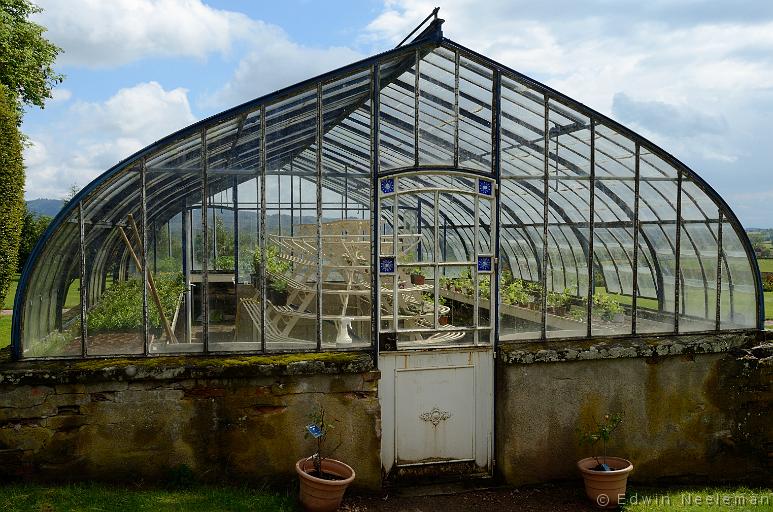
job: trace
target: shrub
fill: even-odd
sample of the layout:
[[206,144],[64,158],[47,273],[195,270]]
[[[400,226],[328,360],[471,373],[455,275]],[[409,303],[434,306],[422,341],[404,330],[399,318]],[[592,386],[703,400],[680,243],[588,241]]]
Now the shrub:
[[[140,329],[143,325],[142,318],[143,288],[141,280],[133,279],[114,283],[101,297],[98,303],[88,313],[88,328],[91,333]],[[156,274],[155,281],[159,297],[167,319],[171,322],[180,295],[185,289],[182,273],[172,274]],[[148,306],[149,327],[153,329],[161,329],[160,317],[154,302],[149,295]]]
[[24,178],[21,137],[17,127],[18,119],[15,101],[4,86],[0,86],[0,303],[4,303],[10,282],[17,269],[17,262],[24,204],[23,198]]
[[613,321],[616,315],[623,313],[624,309],[617,300],[610,295],[600,291],[596,291],[593,295],[593,302],[594,308],[600,315],[603,320],[609,321]]
[[51,217],[43,215],[38,215],[30,211],[26,208],[26,204],[23,203],[23,211],[21,232],[18,253],[17,268],[20,273],[37,242],[51,221]]
[[765,292],[769,292],[773,291],[773,273],[769,272],[765,272],[762,277],[763,285],[763,289]]

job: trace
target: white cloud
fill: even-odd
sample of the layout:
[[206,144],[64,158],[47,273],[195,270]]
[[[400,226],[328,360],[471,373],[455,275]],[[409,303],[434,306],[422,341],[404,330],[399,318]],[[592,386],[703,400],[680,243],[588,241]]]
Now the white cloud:
[[166,90],[156,82],[147,82],[120,90],[106,101],[98,103],[76,102],[68,110],[59,122],[44,131],[30,134],[31,144],[25,151],[25,164],[27,168],[27,190],[35,197],[62,197],[72,184],[83,186],[116,163],[156,140],[194,122],[195,118],[191,111],[186,90],[181,88]]
[[62,103],[66,102],[72,98],[72,92],[68,89],[62,87],[58,87],[52,90],[52,96],[49,102],[56,103]]
[[224,107],[232,106],[252,99],[353,62],[362,58],[359,54],[349,48],[335,47],[323,49],[306,47],[293,42],[280,30],[275,27],[266,26],[264,32],[255,35],[263,41],[254,41],[253,48],[239,63],[233,75],[223,87],[204,99],[204,103],[211,106]]
[[93,67],[113,67],[145,57],[188,57],[203,58],[212,53],[228,53],[235,41],[249,38],[254,28],[254,22],[244,14],[216,9],[206,5],[200,0],[37,0],[36,3],[45,10],[34,19],[48,28],[47,37],[65,50],[58,60],[60,64]]
[[[542,82],[634,128],[688,164],[727,197],[745,221],[759,225],[771,225],[773,214],[771,207],[747,216],[744,201],[751,199],[741,192],[755,189],[757,182],[768,179],[771,151],[764,138],[773,100],[773,4],[765,2],[740,8],[699,0],[692,2],[626,2],[613,5],[604,0],[590,0],[586,2],[560,1],[542,4],[506,1],[446,0],[440,12],[445,36]],[[435,4],[426,0],[386,0],[383,12],[365,30],[366,40],[396,43],[430,12]],[[614,104],[615,95],[630,99],[629,105]]]

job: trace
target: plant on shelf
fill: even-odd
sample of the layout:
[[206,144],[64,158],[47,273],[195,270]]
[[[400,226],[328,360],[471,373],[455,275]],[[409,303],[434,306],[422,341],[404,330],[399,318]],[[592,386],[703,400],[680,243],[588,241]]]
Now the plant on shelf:
[[593,303],[594,313],[596,312],[603,320],[613,322],[621,322],[623,318],[624,309],[616,299],[610,295],[602,291],[596,291],[593,295]]
[[[268,245],[266,248],[266,269],[267,273],[277,275],[284,274],[290,270],[290,262],[282,258],[281,259],[279,248],[275,245]],[[260,275],[261,261],[261,250],[258,246],[253,253],[253,270],[256,275]]]
[[543,291],[542,286],[539,282],[529,281],[525,281],[525,287],[527,292],[531,297],[531,301],[527,306],[533,309],[540,309],[542,301],[542,295]]
[[446,276],[442,276],[439,278],[439,282],[441,289],[451,290],[449,289],[451,289],[453,285],[453,281],[449,278]]
[[[266,269],[266,285],[268,298],[274,305],[285,305],[287,298],[287,291],[288,283],[285,277],[291,268],[290,262],[282,258],[278,247],[274,245],[267,245],[265,259]],[[253,253],[253,285],[259,287],[260,272],[261,266],[261,250],[259,246]]]
[[528,293],[525,288],[522,280],[516,279],[508,284],[503,288],[502,293],[503,301],[507,304],[521,306],[525,306],[534,300]]
[[413,267],[409,269],[410,279],[411,277],[411,283],[418,286],[424,285],[426,281],[425,271],[420,267]]
[[479,278],[479,295],[481,299],[487,300],[490,298],[491,288],[491,280],[490,275],[485,275]]
[[214,266],[213,270],[220,271],[234,271],[235,260],[233,256],[227,255],[215,257]]
[[593,426],[583,430],[578,428],[579,443],[594,448],[601,442],[603,447],[601,455],[595,455],[580,460],[576,463],[584,478],[586,493],[589,498],[599,506],[603,508],[612,508],[617,507],[621,498],[625,496],[627,480],[628,476],[633,469],[633,463],[623,458],[607,456],[607,446],[613,434],[621,424],[623,419],[623,413],[605,414],[602,422],[593,421]]
[[329,454],[333,453],[338,447],[326,452],[325,445],[328,436],[334,428],[335,419],[331,422],[323,406],[318,404],[309,416],[311,422],[305,427],[304,438],[315,440],[316,448],[315,453],[309,457],[301,459],[296,462],[295,468],[300,480],[300,491],[299,498],[304,509],[308,511],[332,512],[339,507],[347,487],[355,479],[355,471],[345,463],[329,458]]
[[500,278],[500,287],[503,289],[512,282],[513,282],[513,275],[511,271],[506,269],[502,270]]
[[569,288],[565,288],[562,292],[549,291],[547,295],[547,305],[553,314],[562,316],[567,314],[572,298]]
[[459,277],[453,279],[454,287],[455,291],[464,295],[472,295],[474,289],[471,276],[471,272],[469,268],[465,268],[460,272]]
[[442,311],[447,306],[448,300],[446,297],[440,296],[438,298],[439,313],[438,320],[439,325],[447,325],[449,322],[449,318],[447,313],[443,315]]

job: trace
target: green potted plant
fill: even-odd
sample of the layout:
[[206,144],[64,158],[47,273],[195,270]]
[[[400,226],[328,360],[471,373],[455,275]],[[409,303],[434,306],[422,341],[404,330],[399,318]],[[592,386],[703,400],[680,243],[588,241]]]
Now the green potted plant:
[[309,415],[311,423],[306,426],[304,438],[309,439],[314,439],[316,443],[316,450],[314,454],[296,462],[295,468],[300,480],[300,502],[305,510],[311,512],[331,512],[338,509],[348,486],[355,479],[355,471],[345,463],[329,458],[324,455],[325,442],[327,437],[334,428],[334,423],[328,423],[323,406],[319,405]]
[[633,463],[623,458],[607,456],[607,445],[613,434],[622,422],[623,415],[619,412],[612,414],[607,414],[601,423],[594,420],[594,425],[586,430],[578,430],[580,444],[595,447],[600,441],[603,447],[602,455],[595,455],[578,461],[577,465],[584,479],[586,494],[596,505],[602,508],[614,508],[618,506],[620,499],[625,496],[628,476],[633,469]]
[[562,292],[549,291],[546,300],[551,313],[555,315],[565,316],[567,314],[571,300],[571,295],[569,289],[567,288]]
[[420,286],[425,284],[426,278],[423,269],[420,267],[413,267],[410,271],[410,276],[412,284]]
[[441,314],[440,311],[444,308],[442,307],[447,305],[447,301],[446,297],[438,297],[439,312],[438,321],[438,325],[447,325],[449,322],[449,318],[447,314]]

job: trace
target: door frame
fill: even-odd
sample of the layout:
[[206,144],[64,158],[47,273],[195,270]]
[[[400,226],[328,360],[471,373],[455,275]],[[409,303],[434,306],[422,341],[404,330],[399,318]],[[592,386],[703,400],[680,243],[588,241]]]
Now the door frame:
[[[489,395],[488,428],[486,473],[491,476],[495,465],[496,365],[495,361],[500,323],[499,314],[500,195],[499,177],[477,171],[449,168],[436,169],[406,168],[374,176],[372,182],[373,253],[372,272],[373,291],[372,296],[373,310],[372,327],[374,343],[375,364],[382,372],[378,393],[382,416],[382,431],[381,450],[382,468],[386,475],[394,474],[396,470],[407,466],[397,464],[395,412],[396,408],[395,377],[396,365],[387,365],[385,359],[402,357],[405,361],[422,355],[432,357],[432,354],[470,352],[489,353],[487,359],[490,364]],[[380,256],[381,186],[382,179],[423,174],[464,177],[472,180],[480,193],[481,182],[489,184],[492,203],[490,216],[491,254],[490,330],[490,344],[484,345],[398,350],[396,341],[393,346],[388,346],[389,340],[383,340],[381,330]],[[428,463],[411,463],[409,466],[427,469],[435,464],[441,471],[444,464]],[[479,248],[476,234],[475,249],[476,254]],[[478,212],[476,208],[475,226],[478,222]],[[397,220],[393,220],[393,229],[397,228]],[[388,391],[391,397],[384,396]]]

